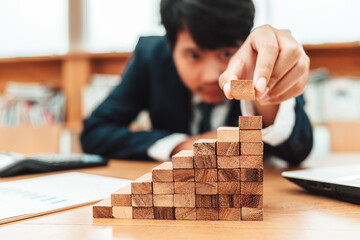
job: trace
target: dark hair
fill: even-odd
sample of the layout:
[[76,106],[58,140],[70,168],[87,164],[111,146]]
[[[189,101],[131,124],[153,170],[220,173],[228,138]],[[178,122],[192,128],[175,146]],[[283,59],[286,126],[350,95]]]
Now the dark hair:
[[183,30],[187,29],[199,48],[211,50],[221,47],[228,47],[237,46],[239,41],[244,41],[249,34],[253,25],[255,10],[252,0],[161,0],[160,8],[161,18],[167,34],[167,39],[172,49],[175,45],[178,33]]

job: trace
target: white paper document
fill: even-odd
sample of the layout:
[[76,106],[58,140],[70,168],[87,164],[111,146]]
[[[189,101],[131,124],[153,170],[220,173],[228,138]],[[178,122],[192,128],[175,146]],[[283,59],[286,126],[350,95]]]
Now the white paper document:
[[14,181],[0,183],[0,224],[26,218],[44,214],[48,212],[53,212],[57,210],[68,208],[93,202],[110,197],[111,193],[130,183],[131,180],[100,176],[75,172],[67,173]]

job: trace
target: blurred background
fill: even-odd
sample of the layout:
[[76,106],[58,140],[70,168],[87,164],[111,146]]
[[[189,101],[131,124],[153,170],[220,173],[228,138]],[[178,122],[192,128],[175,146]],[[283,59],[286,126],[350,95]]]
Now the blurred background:
[[[121,80],[121,74],[139,36],[146,35],[162,35],[166,32],[160,23],[159,0],[0,0],[0,150],[28,153],[33,152],[81,152],[77,138],[82,126],[82,119],[89,115],[93,110]],[[331,152],[360,152],[360,31],[356,24],[360,22],[360,1],[354,0],[255,0],[256,11],[255,26],[270,24],[275,27],[289,29],[298,41],[302,43],[311,60],[311,72],[305,94],[307,102],[306,109],[314,126],[315,142],[312,155],[325,155]],[[132,127],[140,129],[145,129],[151,127],[146,112],[141,112]]]

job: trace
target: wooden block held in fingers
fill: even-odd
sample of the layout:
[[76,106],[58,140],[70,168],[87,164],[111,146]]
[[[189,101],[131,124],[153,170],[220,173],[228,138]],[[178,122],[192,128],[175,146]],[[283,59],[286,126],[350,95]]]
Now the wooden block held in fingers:
[[241,208],[241,216],[242,220],[247,221],[262,221],[263,219],[263,208]]
[[193,150],[183,150],[179,152],[172,156],[172,163],[173,169],[175,169],[182,168],[180,169],[189,168],[193,168]]
[[97,203],[92,207],[93,211],[93,217],[96,218],[112,218],[112,209],[111,202],[110,198],[107,198]]
[[239,126],[240,130],[246,129],[249,130],[261,130],[262,128],[262,116],[239,116]]
[[216,168],[217,164],[217,156],[215,155],[200,155],[198,156],[194,156],[194,168]]
[[219,208],[219,220],[225,220],[236,221],[240,221],[241,219],[241,209],[239,208]]
[[240,208],[241,198],[242,197],[238,194],[235,195],[219,194],[219,207],[226,208]]
[[179,207],[175,207],[175,219],[178,220],[196,220],[196,209],[195,207],[193,208]]
[[196,208],[196,219],[199,220],[218,220],[219,218],[219,213],[218,208]]
[[217,141],[224,142],[239,142],[239,128],[237,127],[219,127],[217,130]]
[[133,207],[133,219],[154,219],[154,208],[152,207]]
[[263,155],[263,144],[262,142],[260,143],[240,143],[240,149],[241,155]]
[[216,155],[216,139],[199,139],[193,143],[194,156],[201,155]]
[[175,182],[194,182],[195,178],[194,171],[194,169],[173,169],[174,181]]
[[262,142],[262,130],[240,130],[240,142]]
[[240,182],[218,182],[218,194],[228,194],[232,195],[236,194],[240,194]]
[[172,162],[165,162],[152,169],[152,181],[155,182],[173,182],[173,173]]
[[217,156],[217,168],[239,168],[240,166],[240,157],[238,156]]
[[263,195],[241,195],[241,207],[252,208],[263,208]]
[[255,95],[254,84],[253,80],[231,80],[230,85],[230,91],[233,97],[238,100],[255,100]]
[[263,182],[241,182],[241,195],[263,195]]
[[131,194],[152,194],[152,173],[146,173],[132,182],[131,183]]
[[195,194],[195,182],[174,182],[174,193],[177,194]]
[[131,184],[129,184],[111,194],[111,205],[114,206],[132,206],[131,195]]
[[175,211],[174,207],[154,207],[154,219],[159,219],[174,220],[175,218]]
[[221,182],[233,182],[240,181],[240,169],[218,169],[218,181]]
[[153,185],[153,194],[174,194],[174,183],[172,182],[154,182]]
[[174,194],[174,207],[195,207],[195,194]]
[[263,180],[263,168],[242,168],[241,171],[241,181],[244,182],[262,182]]
[[123,219],[132,219],[132,207],[113,206],[112,212],[113,210],[113,216],[114,218]]
[[227,156],[238,156],[240,152],[239,143],[240,142],[217,142],[217,154],[222,156],[226,155]]
[[217,194],[218,191],[217,188],[218,183],[216,182],[196,182],[195,185],[195,193],[197,194],[206,195],[210,195]]
[[210,207],[215,208],[219,206],[218,195],[196,195],[195,198],[196,199],[195,206],[198,207]]
[[261,155],[256,156],[246,155],[241,155],[240,158],[240,168],[263,168],[263,156]]
[[153,195],[151,194],[133,194],[132,197],[132,206],[141,207],[152,207],[153,205]]
[[217,180],[217,169],[195,169],[195,182],[216,182]]
[[173,207],[174,205],[174,195],[172,194],[166,194],[168,195],[162,194],[154,194],[153,197],[153,206],[158,207]]

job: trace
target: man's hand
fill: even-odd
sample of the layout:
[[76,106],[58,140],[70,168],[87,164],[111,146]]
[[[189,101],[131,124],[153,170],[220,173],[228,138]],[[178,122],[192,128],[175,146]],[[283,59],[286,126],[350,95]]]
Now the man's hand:
[[274,28],[269,25],[265,25],[254,29],[240,48],[231,59],[227,68],[224,73],[220,76],[219,83],[227,98],[232,99],[230,92],[230,80],[245,79],[253,79],[256,91],[256,99],[258,106],[271,105],[277,105],[288,99],[301,95],[305,87],[308,77],[310,61],[303,48],[292,36],[289,30],[279,30]]

